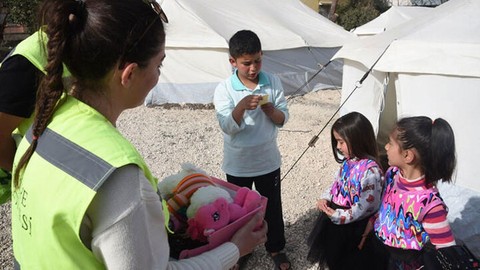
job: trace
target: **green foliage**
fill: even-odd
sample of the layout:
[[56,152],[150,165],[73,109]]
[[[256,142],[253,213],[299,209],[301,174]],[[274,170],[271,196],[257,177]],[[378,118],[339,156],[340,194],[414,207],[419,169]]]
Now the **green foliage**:
[[347,30],[349,31],[370,21],[374,19],[389,8],[386,0],[346,0],[344,1],[340,0],[337,7],[337,11],[338,17],[336,22]]
[[33,33],[33,29],[36,29],[36,24],[37,8],[41,0],[3,0],[4,4],[8,9],[7,22],[10,23],[20,24],[28,27],[29,31]]
[[364,24],[374,19],[379,15],[378,11],[370,7],[359,7],[354,9],[348,9],[342,14],[338,16],[337,23],[339,24],[349,31],[352,29]]

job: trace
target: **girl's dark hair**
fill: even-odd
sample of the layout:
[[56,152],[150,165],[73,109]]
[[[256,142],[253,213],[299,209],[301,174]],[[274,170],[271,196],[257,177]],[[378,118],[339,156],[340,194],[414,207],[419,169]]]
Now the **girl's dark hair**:
[[39,19],[42,30],[46,33],[48,40],[46,47],[47,57],[46,74],[40,84],[37,96],[32,132],[33,141],[21,159],[15,171],[14,180],[14,185],[18,187],[19,174],[30,158],[36,147],[38,138],[42,135],[61,98],[62,94],[68,92],[62,80],[63,64],[68,68],[73,78],[73,94],[81,99],[83,90],[94,91],[103,91],[108,73],[116,67],[123,68],[126,63],[137,63],[141,68],[146,66],[152,57],[159,53],[165,41],[165,33],[163,23],[148,1],[136,0],[46,0],[41,3]]
[[369,120],[362,114],[357,112],[351,112],[344,115],[337,119],[332,126],[331,131],[331,144],[334,157],[337,162],[340,163],[344,161],[344,157],[340,158],[337,148],[337,141],[334,136],[334,131],[336,131],[345,141],[348,147],[350,157],[355,157],[361,159],[371,159],[376,161],[380,167],[380,164],[378,158],[378,149],[373,127]]
[[437,118],[433,122],[429,117],[421,116],[411,117],[400,119],[393,128],[396,133],[396,138],[401,148],[404,150],[415,148],[419,156],[419,163],[425,174],[426,183],[435,183],[441,179],[444,182],[450,182],[456,166],[456,155],[454,133],[448,122],[441,118]]
[[240,30],[231,37],[229,41],[229,53],[231,57],[236,58],[246,54],[250,55],[255,54],[262,51],[262,49],[260,40],[257,35],[253,32],[249,30]]

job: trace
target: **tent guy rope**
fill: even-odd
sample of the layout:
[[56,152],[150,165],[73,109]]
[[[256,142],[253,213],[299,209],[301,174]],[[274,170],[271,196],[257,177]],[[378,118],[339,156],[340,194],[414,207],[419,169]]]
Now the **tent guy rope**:
[[[344,105],[358,88],[362,88],[361,87],[364,81],[368,76],[371,72],[377,63],[388,49],[391,43],[384,49],[384,50],[369,69],[356,84],[355,87],[342,103],[340,105],[336,111],[334,112],[330,118],[316,135],[309,141],[308,145],[305,149],[289,169],[283,176],[281,179],[282,182],[290,172],[296,165],[304,155],[307,151],[310,148],[315,146],[315,144],[318,140],[319,136],[325,129]],[[325,68],[332,60],[331,60],[323,67],[317,73],[317,74]]]
[[299,87],[287,98],[287,102],[297,96],[294,95],[297,93],[310,83],[313,79],[325,69],[332,61],[331,59],[330,61],[326,63],[327,64],[321,66],[321,68],[308,79],[304,84]]

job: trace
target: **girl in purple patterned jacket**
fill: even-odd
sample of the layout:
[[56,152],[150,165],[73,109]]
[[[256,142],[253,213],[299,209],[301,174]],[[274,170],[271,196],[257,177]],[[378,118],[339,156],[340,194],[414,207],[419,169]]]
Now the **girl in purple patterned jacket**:
[[320,268],[327,266],[330,270],[345,269],[368,269],[367,265],[369,248],[365,246],[360,250],[359,245],[362,239],[362,235],[369,218],[378,210],[381,199],[383,184],[382,171],[378,161],[378,150],[372,125],[366,117],[357,112],[352,112],[339,118],[333,125],[331,129],[331,141],[334,158],[341,165],[330,189],[326,191],[317,204],[320,213],[315,225],[307,240],[310,249],[307,256],[308,260],[313,263],[319,263]]

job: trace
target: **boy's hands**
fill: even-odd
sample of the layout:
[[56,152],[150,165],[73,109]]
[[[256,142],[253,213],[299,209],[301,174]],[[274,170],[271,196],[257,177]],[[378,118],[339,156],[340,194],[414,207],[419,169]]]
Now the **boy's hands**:
[[[241,100],[236,106],[232,113],[232,115],[237,124],[240,125],[241,121],[246,110],[254,110],[260,105],[262,110],[272,121],[274,123],[278,125],[283,124],[285,119],[285,115],[281,111],[276,109],[272,102],[268,102],[268,96],[256,95],[248,95]],[[262,99],[265,98],[267,102]]]
[[240,125],[246,110],[255,110],[258,106],[261,100],[262,100],[262,96],[258,95],[248,95],[243,98],[235,107],[232,113],[232,116],[235,121],[238,125]]
[[268,102],[261,105],[262,112],[263,111],[267,116],[271,117],[274,114],[275,110],[275,108],[273,104],[274,103]]
[[243,109],[248,110],[253,110],[257,108],[261,100],[262,100],[262,96],[260,95],[249,95],[245,97],[240,101],[239,105],[241,105]]

